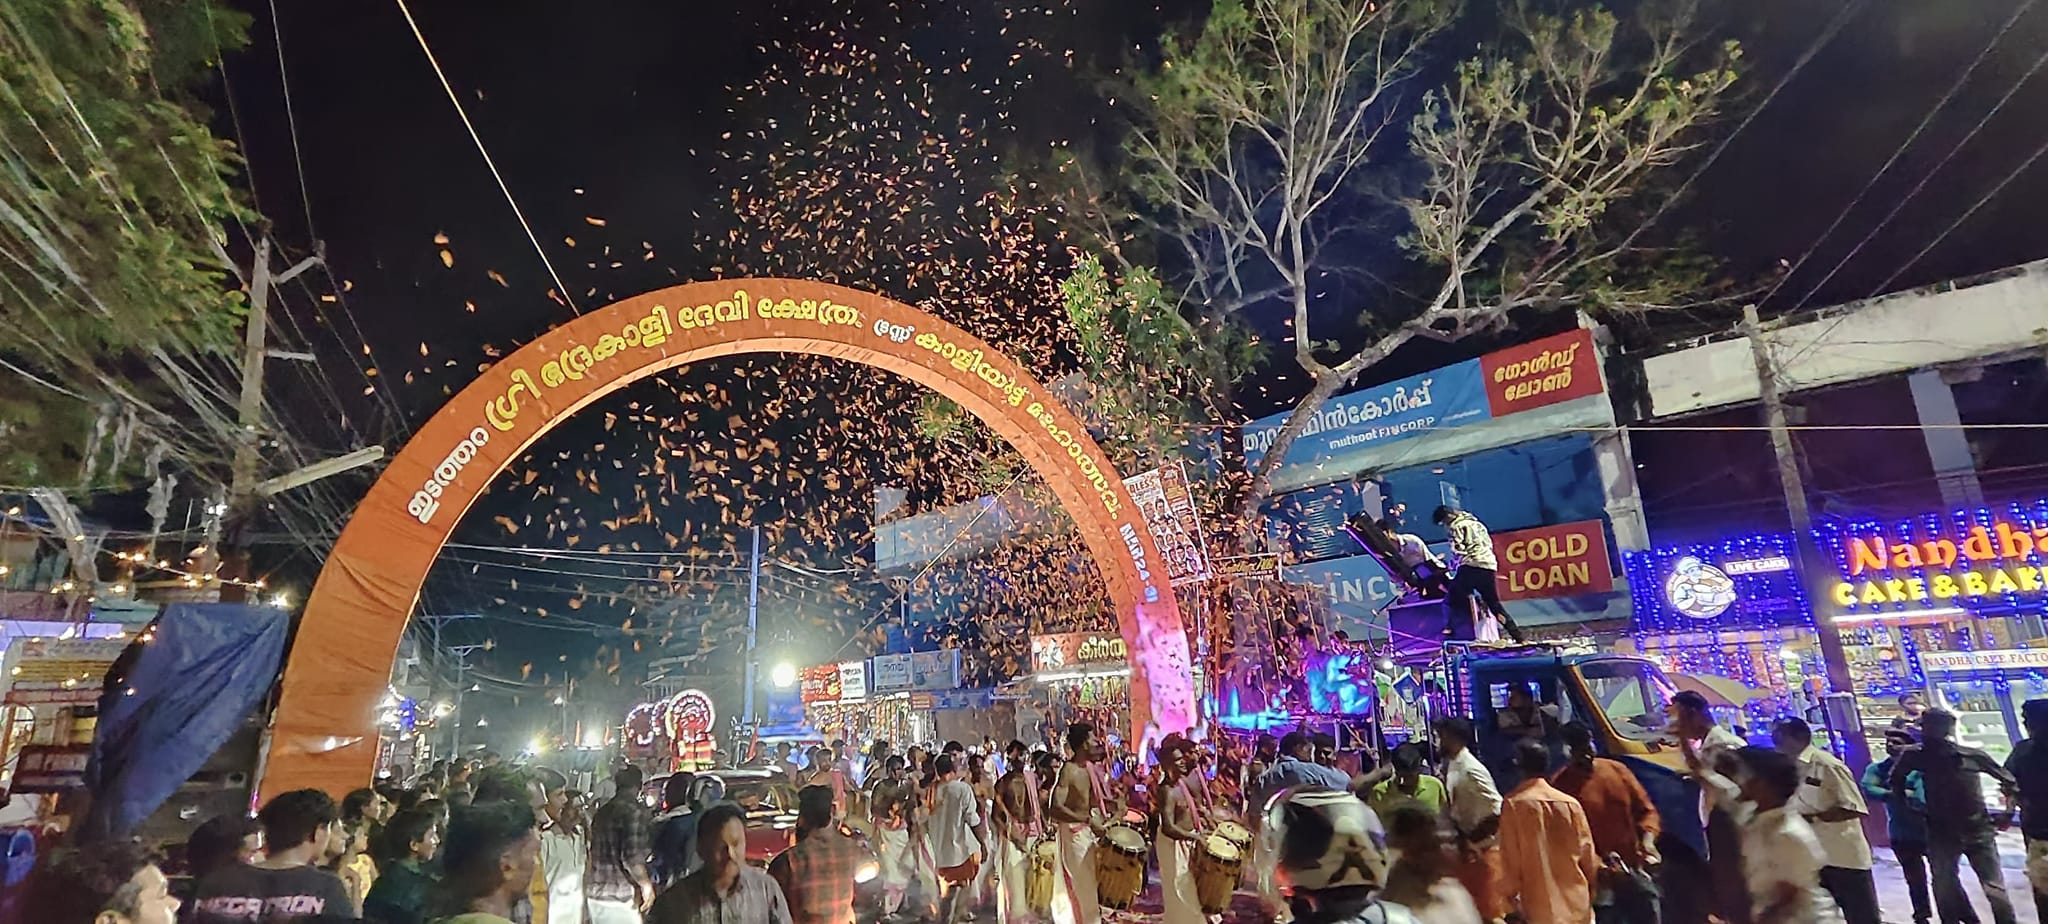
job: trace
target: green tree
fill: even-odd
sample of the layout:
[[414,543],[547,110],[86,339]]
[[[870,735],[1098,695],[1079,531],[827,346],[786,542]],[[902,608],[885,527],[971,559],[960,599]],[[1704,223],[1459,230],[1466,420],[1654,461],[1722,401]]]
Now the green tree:
[[1201,436],[1201,426],[1228,413],[1233,386],[1256,362],[1257,348],[1244,332],[1226,319],[1199,317],[1192,321],[1181,313],[1181,300],[1167,292],[1153,269],[1133,265],[1114,277],[1097,256],[1085,254],[1060,286],[1063,304],[1075,332],[1077,352],[1088,400],[1084,413],[1103,431],[1105,452],[1128,471],[1142,471],[1169,461]]
[[87,485],[111,480],[138,437],[163,446],[197,470],[220,469],[232,425],[213,382],[246,311],[220,241],[225,226],[248,217],[232,181],[238,161],[230,145],[210,134],[203,111],[187,97],[222,51],[244,44],[248,17],[203,0],[16,0],[0,5],[0,294],[0,375],[14,380],[0,404],[0,482]]
[[[1482,11],[1496,27],[1474,56],[1453,68],[1431,64],[1463,10],[1447,0],[1219,0],[1198,30],[1166,38],[1158,65],[1128,68],[1112,99],[1128,121],[1116,182],[1103,182],[1074,162],[1082,213],[1110,246],[1150,240],[1190,299],[1226,314],[1279,303],[1289,312],[1294,361],[1314,379],[1252,477],[1241,510],[1247,517],[1268,492],[1268,475],[1320,405],[1407,341],[1418,337],[1453,340],[1501,325],[1518,309],[1573,309],[1597,315],[1681,306],[1702,286],[1696,264],[1679,271],[1637,245],[1642,203],[1655,197],[1662,174],[1692,151],[1736,79],[1737,47],[1701,43],[1691,0],[1649,0],[1627,22],[1598,7],[1551,15],[1524,1]],[[1339,344],[1347,332],[1312,329],[1312,304],[1352,278],[1397,276],[1409,286],[1365,285],[1358,321],[1367,331],[1362,344]],[[1359,243],[1372,234],[1399,240],[1398,272],[1370,273]]]

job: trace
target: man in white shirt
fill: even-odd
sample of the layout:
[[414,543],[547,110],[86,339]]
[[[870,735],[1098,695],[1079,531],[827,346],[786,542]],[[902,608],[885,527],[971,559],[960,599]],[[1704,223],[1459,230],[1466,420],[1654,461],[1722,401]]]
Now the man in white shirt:
[[940,922],[951,924],[972,915],[972,890],[966,887],[975,880],[981,860],[984,837],[984,822],[978,809],[976,796],[970,784],[960,779],[953,753],[943,753],[935,758],[934,769],[939,779],[931,821],[930,843],[941,884]]
[[[1741,819],[1742,866],[1753,924],[1813,924],[1819,919],[1814,894],[1819,883],[1823,860],[1820,839],[1791,804],[1800,787],[1799,764],[1780,752],[1758,747],[1745,747],[1736,752],[1743,780],[1738,789],[1744,802],[1735,808]],[[1714,770],[1705,770],[1720,785],[1733,785]]]
[[1510,910],[1499,894],[1500,860],[1497,836],[1503,800],[1489,771],[1469,749],[1474,735],[1471,721],[1462,717],[1450,716],[1438,719],[1433,726],[1443,760],[1443,779],[1449,804],[1447,812],[1455,828],[1461,863],[1457,875],[1486,920],[1500,919]]
[[1773,742],[1777,750],[1795,761],[1800,781],[1789,806],[1810,824],[1821,847],[1823,864],[1818,881],[1837,903],[1847,924],[1882,924],[1872,867],[1872,852],[1860,823],[1868,811],[1859,783],[1846,765],[1832,754],[1813,746],[1811,727],[1803,720],[1795,717],[1782,720],[1773,729]]

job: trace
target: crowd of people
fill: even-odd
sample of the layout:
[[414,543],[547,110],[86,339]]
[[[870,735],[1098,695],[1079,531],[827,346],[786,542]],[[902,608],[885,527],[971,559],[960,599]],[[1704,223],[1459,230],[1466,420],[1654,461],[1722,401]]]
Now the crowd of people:
[[1667,726],[1702,789],[1699,817],[1663,818],[1630,768],[1599,753],[1587,727],[1516,721],[1512,706],[1496,717],[1508,747],[1505,768],[1476,754],[1479,732],[1463,717],[1438,718],[1429,737],[1379,753],[1305,733],[1200,743],[1170,734],[1144,760],[1110,751],[1098,729],[1076,722],[1056,742],[894,747],[878,741],[856,754],[843,743],[759,757],[794,793],[794,836],[763,870],[749,863],[749,821],[763,790],[724,792],[721,774],[674,773],[650,807],[638,768],[620,766],[594,809],[553,769],[460,761],[435,767],[412,789],[359,790],[338,802],[316,789],[277,794],[253,819],[219,818],[200,826],[186,847],[189,883],[180,887],[133,842],[68,850],[38,872],[34,904],[55,924],[238,924],[357,919],[394,924],[840,924],[873,918],[958,924],[990,911],[996,920],[1092,924],[1136,894],[1126,874],[1099,864],[1101,852],[1148,841],[1166,924],[1208,924],[1220,910],[1197,882],[1225,842],[1249,847],[1251,883],[1273,910],[1300,922],[1598,924],[1802,924],[1837,915],[1847,924],[1882,922],[1863,821],[1871,799],[1886,805],[1892,845],[1906,871],[1915,923],[1978,924],[1957,868],[1968,861],[1996,924],[2015,924],[1980,779],[1987,776],[2016,799],[2038,896],[2048,843],[2048,699],[2025,705],[2029,734],[2004,765],[1954,740],[1954,716],[1932,709],[1899,721],[1886,737],[1886,756],[1858,778],[1795,717],[1778,722],[1769,747],[1752,746],[1719,725],[1697,693],[1676,695]]

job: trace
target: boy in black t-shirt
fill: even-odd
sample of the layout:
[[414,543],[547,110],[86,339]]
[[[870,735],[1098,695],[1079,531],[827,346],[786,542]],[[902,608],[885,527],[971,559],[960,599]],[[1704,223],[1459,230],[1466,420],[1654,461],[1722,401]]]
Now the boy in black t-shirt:
[[324,792],[309,789],[283,793],[264,806],[259,815],[269,849],[267,858],[253,865],[236,864],[218,869],[197,885],[194,919],[199,924],[281,924],[313,918],[352,919],[359,917],[339,876],[312,864],[324,855],[331,839],[340,836],[334,829],[339,816],[334,801]]

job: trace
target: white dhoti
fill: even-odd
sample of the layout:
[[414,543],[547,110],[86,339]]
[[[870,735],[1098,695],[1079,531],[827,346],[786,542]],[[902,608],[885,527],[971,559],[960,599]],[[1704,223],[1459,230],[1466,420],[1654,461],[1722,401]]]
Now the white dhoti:
[[1027,921],[1033,919],[1028,903],[1028,884],[1029,858],[1027,853],[1008,838],[998,836],[993,850],[995,863],[989,864],[996,890],[995,900],[998,924],[1007,924],[1014,921]]
[[1101,917],[1095,865],[1096,836],[1088,824],[1060,823],[1055,826],[1059,865],[1052,914],[1055,924],[1099,924]]
[[1162,836],[1157,852],[1163,907],[1162,924],[1204,924],[1208,920],[1202,909],[1193,872],[1193,864],[1197,847],[1194,843]]
[[907,829],[901,828],[877,827],[879,846],[877,859],[884,890],[884,911],[892,914],[901,907],[914,873],[915,859],[911,849],[911,839]]

